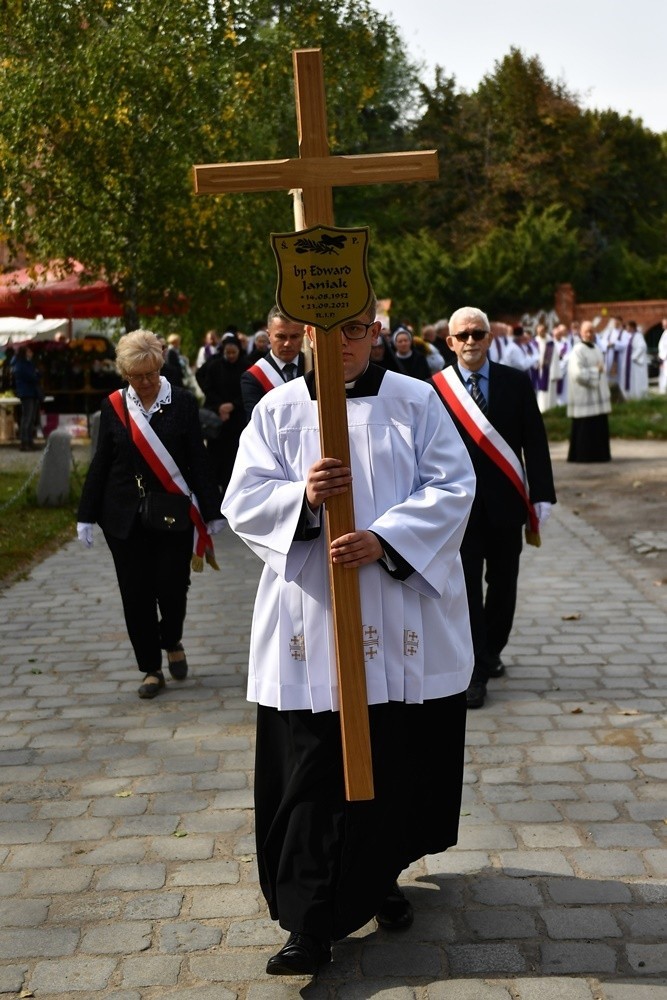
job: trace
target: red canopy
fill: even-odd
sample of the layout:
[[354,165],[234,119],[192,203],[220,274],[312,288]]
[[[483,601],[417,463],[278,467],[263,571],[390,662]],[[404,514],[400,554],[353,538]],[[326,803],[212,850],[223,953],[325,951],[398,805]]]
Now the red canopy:
[[85,273],[84,265],[73,261],[67,274],[55,266],[38,265],[0,275],[0,316],[15,316],[31,318],[39,314],[45,318],[81,319],[123,316],[122,302],[108,283],[102,280],[85,283],[80,279]]

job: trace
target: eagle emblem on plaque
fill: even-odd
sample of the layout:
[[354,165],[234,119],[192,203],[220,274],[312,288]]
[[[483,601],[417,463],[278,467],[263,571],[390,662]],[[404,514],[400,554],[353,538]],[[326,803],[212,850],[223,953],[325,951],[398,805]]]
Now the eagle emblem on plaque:
[[306,323],[328,331],[364,313],[371,299],[371,291],[367,268],[368,227],[352,228],[347,229],[318,225],[295,233],[271,234],[271,243],[277,263],[278,275],[276,303],[284,315],[296,322]]

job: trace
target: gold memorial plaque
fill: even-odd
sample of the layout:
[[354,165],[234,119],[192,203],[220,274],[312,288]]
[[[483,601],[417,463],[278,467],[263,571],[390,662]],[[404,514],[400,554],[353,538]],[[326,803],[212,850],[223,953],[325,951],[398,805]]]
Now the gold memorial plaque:
[[327,331],[364,313],[372,296],[367,269],[368,227],[345,229],[318,225],[296,233],[271,234],[271,242],[278,268],[277,305],[285,315],[296,322],[306,323]]

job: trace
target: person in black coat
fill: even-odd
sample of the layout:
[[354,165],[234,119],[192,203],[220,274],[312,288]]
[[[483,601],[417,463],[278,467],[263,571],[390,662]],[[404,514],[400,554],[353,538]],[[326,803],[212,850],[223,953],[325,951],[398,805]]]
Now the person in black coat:
[[[477,708],[485,703],[487,679],[504,674],[501,654],[510,636],[515,611],[523,526],[527,519],[527,505],[508,478],[474,439],[456,412],[448,406],[471,456],[477,478],[476,494],[461,549],[476,663],[468,693],[468,707]],[[465,307],[456,311],[450,319],[448,345],[456,354],[457,362],[452,368],[488,421],[509,446],[525,469],[530,499],[541,522],[545,522],[556,499],[547,436],[531,382],[526,374],[510,367],[490,362],[487,356],[492,340],[488,318],[480,309]],[[476,399],[475,380],[482,395]],[[444,374],[435,377],[435,386]]]
[[20,451],[26,451],[34,449],[34,440],[35,428],[39,413],[40,402],[42,395],[40,384],[40,374],[32,359],[34,354],[29,347],[19,346],[11,362],[11,368],[16,396],[21,400],[20,439]]
[[217,415],[222,422],[219,435],[208,443],[217,482],[223,495],[229,481],[238,449],[239,439],[246,422],[241,391],[241,378],[247,367],[247,361],[235,336],[226,335],[221,342],[220,352],[204,364],[196,373],[197,380],[205,395],[204,407]]
[[[153,698],[165,685],[162,669],[162,650],[166,650],[169,670],[174,679],[185,680],[188,668],[182,641],[193,550],[193,525],[174,533],[149,529],[140,520],[140,493],[136,479],[140,475],[145,493],[167,493],[163,481],[129,437],[128,426],[129,415],[120,390],[102,402],[97,446],[84,484],[77,515],[77,536],[89,548],[93,543],[92,524],[99,523],[114,560],[128,632],[140,672],[147,674],[138,692],[141,698]],[[145,421],[172,458],[190,491],[196,497],[201,515],[211,534],[220,528],[220,499],[200,430],[197,401],[189,391],[173,387],[161,373],[163,351],[156,335],[140,329],[119,339],[116,362],[120,374],[129,384],[124,401],[139,421]]]

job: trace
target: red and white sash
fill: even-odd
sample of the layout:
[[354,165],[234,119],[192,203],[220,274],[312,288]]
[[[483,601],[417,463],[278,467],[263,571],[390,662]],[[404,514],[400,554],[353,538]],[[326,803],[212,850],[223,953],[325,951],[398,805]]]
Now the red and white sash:
[[469,394],[465,385],[456,374],[452,365],[432,377],[432,383],[455,417],[475,442],[508,479],[519,493],[527,508],[528,520],[525,533],[527,542],[538,547],[541,543],[539,532],[539,521],[533,505],[529,498],[524,470],[516,454],[490,422]]
[[262,358],[246,370],[263,386],[265,393],[285,383],[281,373],[274,368],[265,358]]
[[[190,491],[188,485],[171,455],[143,415],[130,395],[126,394],[127,405],[133,442],[152,471],[167,492],[186,495],[190,498],[190,515],[194,528],[192,566],[193,570],[199,572],[203,570],[204,559],[215,569],[219,568],[215,559],[213,543],[201,514],[197,498]],[[122,390],[117,390],[109,396],[109,400],[121,422],[127,428]]]

